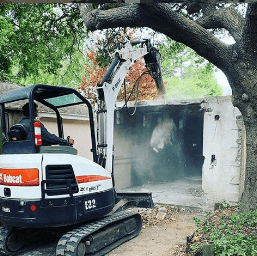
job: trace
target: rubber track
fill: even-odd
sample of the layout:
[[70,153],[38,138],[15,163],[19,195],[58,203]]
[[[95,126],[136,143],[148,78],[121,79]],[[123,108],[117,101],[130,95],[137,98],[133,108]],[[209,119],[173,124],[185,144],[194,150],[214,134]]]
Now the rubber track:
[[57,245],[56,250],[56,256],[77,256],[77,248],[79,244],[82,239],[99,230],[108,225],[113,223],[117,221],[124,220],[134,216],[140,218],[140,227],[136,231],[129,235],[119,240],[108,246],[93,254],[85,254],[91,256],[95,255],[100,256],[104,255],[118,246],[123,243],[131,239],[139,234],[141,230],[141,226],[142,222],[140,214],[138,213],[127,211],[121,211],[99,220],[79,227],[70,231],[61,237]]
[[[15,255],[19,255],[24,252],[31,250],[37,247],[38,246],[38,242],[35,242],[35,240],[31,242],[29,239],[33,237],[33,235],[39,234],[38,233],[38,231],[36,229],[34,234],[32,233],[31,232],[28,240],[24,242],[24,246],[18,250],[14,252],[8,250],[6,246],[6,241],[9,235],[14,231],[18,230],[19,228],[12,227],[7,225],[2,225],[4,226],[0,226],[0,255],[9,255],[7,256]],[[20,229],[22,230],[26,232],[26,229]],[[46,243],[45,241],[44,243]],[[43,244],[42,242],[41,244]],[[26,236],[26,233],[25,234]]]
[[13,228],[10,226],[1,226],[0,229],[0,253],[4,255],[14,255],[18,253],[13,253],[7,250],[6,245],[6,239],[8,235],[12,232]]

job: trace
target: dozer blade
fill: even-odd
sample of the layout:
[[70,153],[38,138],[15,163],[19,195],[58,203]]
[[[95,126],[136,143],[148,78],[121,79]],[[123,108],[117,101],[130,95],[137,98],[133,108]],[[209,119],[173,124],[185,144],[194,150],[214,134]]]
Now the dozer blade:
[[126,200],[126,206],[132,206],[146,208],[153,208],[154,206],[154,204],[152,198],[152,193],[146,193],[132,192],[129,192],[125,193],[117,193],[116,196],[116,204],[121,200]]
[[125,211],[119,212],[85,225],[72,230],[62,236],[57,245],[56,252],[56,256],[101,256],[106,254],[115,248],[138,235],[140,233],[142,225],[142,220],[140,214],[135,212]]

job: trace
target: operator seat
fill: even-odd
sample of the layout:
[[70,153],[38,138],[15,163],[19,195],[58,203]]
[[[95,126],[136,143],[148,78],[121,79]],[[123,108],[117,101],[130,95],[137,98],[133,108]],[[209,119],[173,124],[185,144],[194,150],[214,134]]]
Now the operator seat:
[[27,134],[23,125],[21,124],[16,124],[11,127],[9,133],[8,131],[8,136],[10,141],[21,141],[26,139],[27,135]]

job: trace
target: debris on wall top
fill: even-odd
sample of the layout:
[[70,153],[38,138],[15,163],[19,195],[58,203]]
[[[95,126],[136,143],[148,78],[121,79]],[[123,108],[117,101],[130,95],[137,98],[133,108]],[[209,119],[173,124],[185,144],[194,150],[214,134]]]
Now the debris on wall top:
[[[172,99],[158,100],[138,101],[136,104],[138,107],[143,106],[153,106],[176,105],[182,105],[201,104],[205,104],[212,103],[216,102],[217,103],[225,101],[231,101],[231,96],[220,96],[216,97],[210,97],[191,99],[178,99],[174,98]],[[127,103],[128,107],[134,107],[135,105],[135,101],[131,101]],[[124,102],[117,102],[116,105],[118,109],[124,105]]]

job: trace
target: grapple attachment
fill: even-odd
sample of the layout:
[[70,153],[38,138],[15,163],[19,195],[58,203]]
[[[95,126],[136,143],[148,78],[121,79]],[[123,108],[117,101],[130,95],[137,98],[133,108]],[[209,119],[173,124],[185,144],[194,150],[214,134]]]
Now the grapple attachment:
[[161,67],[161,55],[158,50],[149,43],[149,40],[147,43],[148,51],[150,52],[146,55],[144,57],[145,62],[150,74],[154,79],[156,84],[157,89],[162,93],[164,93],[163,89],[164,87],[162,76]]

